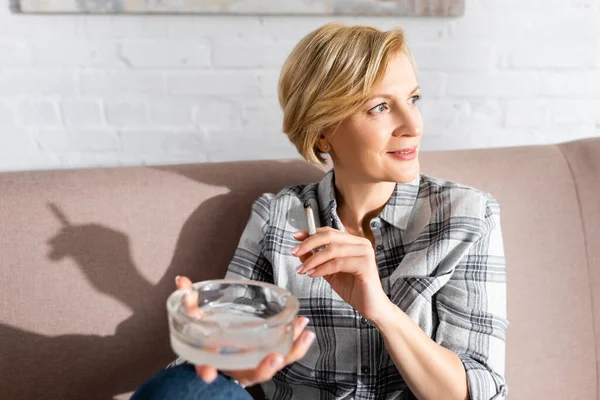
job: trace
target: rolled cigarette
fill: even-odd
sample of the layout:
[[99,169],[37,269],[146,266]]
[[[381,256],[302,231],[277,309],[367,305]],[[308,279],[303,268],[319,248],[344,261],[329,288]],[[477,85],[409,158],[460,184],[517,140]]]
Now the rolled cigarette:
[[304,206],[307,222],[309,236],[313,236],[316,232],[316,228],[314,216],[312,209],[309,202],[308,201],[304,203]]

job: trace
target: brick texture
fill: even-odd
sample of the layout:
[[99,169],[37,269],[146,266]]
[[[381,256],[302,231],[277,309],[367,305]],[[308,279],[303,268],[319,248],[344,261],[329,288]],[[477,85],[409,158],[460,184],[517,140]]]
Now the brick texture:
[[[402,26],[415,56],[423,99],[420,106],[425,125],[423,148],[429,150],[544,144],[600,135],[600,6],[597,0],[466,0],[463,17],[441,18],[290,16],[114,15],[23,15],[9,12],[9,0],[0,0],[0,170],[62,168],[295,157],[297,152],[281,132],[282,115],[276,95],[280,68],[297,41],[311,30],[330,21],[370,25],[385,29]],[[413,12],[436,14],[453,11],[442,7],[461,7],[460,1],[413,1]]]

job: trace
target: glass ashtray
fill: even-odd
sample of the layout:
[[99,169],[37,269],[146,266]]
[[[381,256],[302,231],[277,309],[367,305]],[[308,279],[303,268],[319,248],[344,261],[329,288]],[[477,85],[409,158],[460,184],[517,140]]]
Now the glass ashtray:
[[[298,300],[287,291],[274,285],[256,281],[220,279],[198,282],[193,284],[191,289],[179,289],[172,293],[167,300],[167,306],[171,346],[177,355],[196,365],[209,365],[222,370],[237,370],[254,368],[270,353],[277,352],[285,356],[290,350],[293,340],[293,322],[298,313],[299,305]],[[199,311],[188,312],[184,304],[184,294],[197,291]]]

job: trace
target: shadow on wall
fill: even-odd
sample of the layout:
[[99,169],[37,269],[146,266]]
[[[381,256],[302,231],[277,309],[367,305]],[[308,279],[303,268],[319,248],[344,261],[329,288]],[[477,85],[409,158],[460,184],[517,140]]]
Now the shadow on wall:
[[[208,199],[201,203],[187,219],[180,232],[171,261],[157,285],[152,284],[142,276],[133,261],[127,234],[96,223],[72,225],[57,205],[51,205],[47,218],[59,218],[64,227],[48,241],[49,247],[35,250],[48,253],[49,262],[55,262],[66,257],[73,259],[88,280],[98,292],[116,299],[131,310],[132,315],[117,326],[114,335],[104,336],[75,334],[52,337],[0,324],[0,341],[3,347],[0,359],[0,399],[94,399],[105,400],[124,397],[117,395],[131,392],[175,358],[169,344],[165,302],[167,297],[175,288],[174,279],[176,275],[187,275],[194,281],[223,277],[248,218],[252,201],[265,192],[276,192],[286,185],[320,181],[324,171],[301,160],[288,162],[274,161],[228,163],[155,167],[154,169],[169,174],[178,174],[199,183],[226,187],[231,191]],[[127,204],[135,210],[143,204]],[[253,174],[258,170],[268,172],[260,175]],[[77,317],[62,315],[60,319]],[[259,390],[252,395],[261,395]]]

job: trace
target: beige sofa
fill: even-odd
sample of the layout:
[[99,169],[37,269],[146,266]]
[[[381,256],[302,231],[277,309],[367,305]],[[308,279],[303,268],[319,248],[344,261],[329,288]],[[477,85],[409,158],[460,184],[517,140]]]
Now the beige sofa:
[[[174,358],[168,343],[165,300],[174,287],[174,277],[180,273],[197,281],[222,276],[249,215],[250,204],[260,193],[277,191],[285,185],[319,180],[324,171],[298,160],[153,167],[9,173],[0,173],[0,399],[100,399],[125,398],[142,382]],[[501,204],[508,274],[509,331],[507,357],[507,377],[511,400],[555,400],[598,399],[598,317],[600,308],[600,138],[551,146],[422,153],[422,172],[454,180],[492,192]]]

